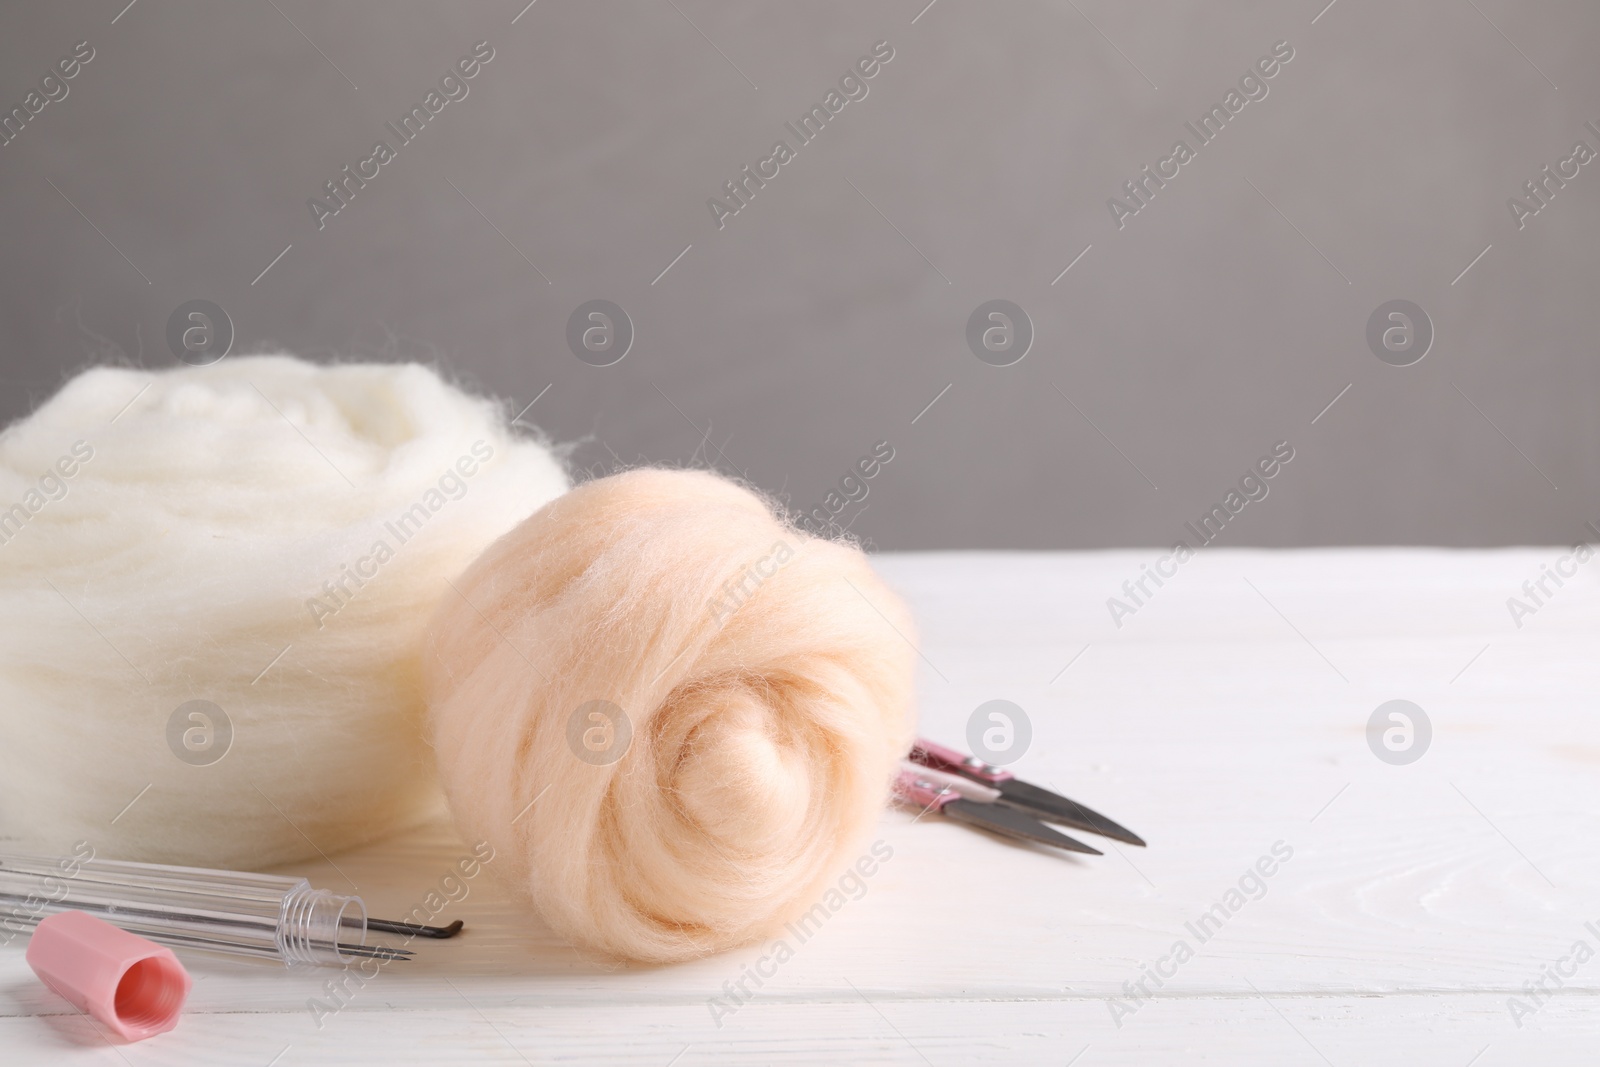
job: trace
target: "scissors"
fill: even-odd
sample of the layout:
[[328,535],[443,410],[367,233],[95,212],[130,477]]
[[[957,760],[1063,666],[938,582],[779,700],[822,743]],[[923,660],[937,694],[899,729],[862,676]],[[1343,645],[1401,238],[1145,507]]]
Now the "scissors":
[[1053,823],[1142,847],[1147,843],[1133,832],[1083,804],[1015,777],[1008,771],[976,757],[925,739],[916,741],[894,786],[901,799],[937,810],[945,816],[1010,837],[1042,842],[1066,850],[1099,855],[1101,851],[1045,825]]

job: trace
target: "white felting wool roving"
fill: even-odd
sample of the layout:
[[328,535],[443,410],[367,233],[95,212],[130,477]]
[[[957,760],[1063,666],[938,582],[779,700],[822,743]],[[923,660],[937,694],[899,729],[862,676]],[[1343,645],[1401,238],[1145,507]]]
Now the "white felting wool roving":
[[887,796],[890,777],[911,741],[914,655],[910,615],[855,547],[807,536],[780,522],[756,495],[711,473],[643,469],[589,482],[551,503],[490,547],[457,582],[462,596],[441,601],[424,655],[431,726],[443,784],[466,840],[486,839],[496,847],[495,872],[511,881],[555,930],[577,944],[608,956],[663,962],[694,957],[767,936],[823,898],[824,889],[857,855]]
[[81,839],[107,857],[250,869],[330,852],[396,829],[419,816],[437,793],[421,715],[420,656],[424,625],[457,576],[489,543],[568,487],[562,466],[545,446],[515,434],[497,403],[459,391],[423,365],[320,365],[272,354],[162,371],[98,368],[80,374],[0,440],[0,849],[67,853]]

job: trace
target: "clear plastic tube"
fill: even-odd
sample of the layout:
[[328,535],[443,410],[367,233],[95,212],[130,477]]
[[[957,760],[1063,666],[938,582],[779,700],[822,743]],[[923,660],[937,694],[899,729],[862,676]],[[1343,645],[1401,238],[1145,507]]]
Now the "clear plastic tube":
[[404,951],[366,945],[367,915],[361,899],[314,888],[303,878],[72,857],[61,858],[0,854],[0,944],[31,928],[49,914],[67,910],[84,911],[135,934],[176,947],[302,963],[342,966],[360,957],[393,958]]

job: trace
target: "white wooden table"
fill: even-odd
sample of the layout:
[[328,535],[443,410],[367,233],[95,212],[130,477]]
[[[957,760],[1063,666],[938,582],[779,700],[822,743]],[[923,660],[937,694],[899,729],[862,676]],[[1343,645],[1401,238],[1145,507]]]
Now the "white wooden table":
[[[307,1005],[333,974],[189,959],[197,985],[177,1031],[117,1049],[33,979],[16,947],[0,951],[0,1064],[39,1064],[626,1063],[651,1067],[767,1063],[1322,1064],[1490,1065],[1594,1063],[1600,1034],[1600,958],[1582,964],[1555,995],[1536,1000],[1523,989],[1582,940],[1599,951],[1600,827],[1600,561],[1585,567],[1516,628],[1505,602],[1562,549],[1467,552],[1380,550],[1270,552],[1210,550],[1186,565],[1118,630],[1104,602],[1159,552],[880,556],[881,569],[915,607],[927,655],[920,679],[924,733],[960,745],[976,705],[1003,696],[1030,713],[1035,739],[1015,770],[1095,806],[1149,838],[1150,846],[1083,860],[1005,844],[942,820],[886,813],[880,831],[894,858],[741,1008],[715,1023],[707,1002],[762,954],[759,947],[676,967],[603,966],[584,959],[507,904],[486,877],[442,915],[467,919],[468,933],[385,970],[318,1025]],[[443,822],[409,837],[334,858],[378,914],[406,911],[465,849]],[[1366,721],[1380,702],[1414,700],[1432,720],[1432,745],[1418,762],[1390,766],[1368,749]],[[1187,929],[1280,840],[1294,854],[1203,944]],[[1126,989],[1183,940],[1195,951],[1147,1000],[1129,1001]],[[326,863],[302,868],[322,885],[342,884]],[[1510,997],[1532,1010],[1514,1019]]]

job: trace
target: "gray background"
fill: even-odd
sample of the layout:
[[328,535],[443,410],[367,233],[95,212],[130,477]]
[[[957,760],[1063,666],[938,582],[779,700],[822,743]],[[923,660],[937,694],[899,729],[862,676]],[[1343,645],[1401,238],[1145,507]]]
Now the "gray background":
[[[0,18],[0,100],[8,110],[81,38],[98,55],[0,156],[4,417],[21,416],[86,361],[112,359],[166,367],[165,322],[178,303],[204,297],[227,308],[239,333],[234,352],[279,346],[315,358],[426,359],[521,406],[549,387],[528,415],[596,475],[621,463],[705,461],[810,507],[880,438],[897,453],[842,521],[881,549],[1169,544],[1280,439],[1297,457],[1223,535],[1229,545],[1573,542],[1597,508],[1595,286],[1600,259],[1600,163],[1588,167],[1519,233],[1505,201],[1600,121],[1600,6],[1571,0],[1259,2],[895,3],[525,2],[108,2],[10,5]],[[854,102],[720,233],[705,204],[745,163],[753,163],[878,39],[896,54]],[[470,87],[319,233],[305,202],[346,163],[352,164],[479,39],[496,52]],[[1282,38],[1296,58],[1120,232],[1105,204]],[[627,359],[606,369],[581,364],[564,344],[567,315],[594,297],[624,306],[638,333]],[[1363,339],[1369,313],[1393,297],[1420,303],[1438,332],[1429,356],[1406,369],[1381,364]],[[981,364],[963,338],[968,314],[991,297],[1023,306],[1038,331],[1032,352],[1013,367]]]

